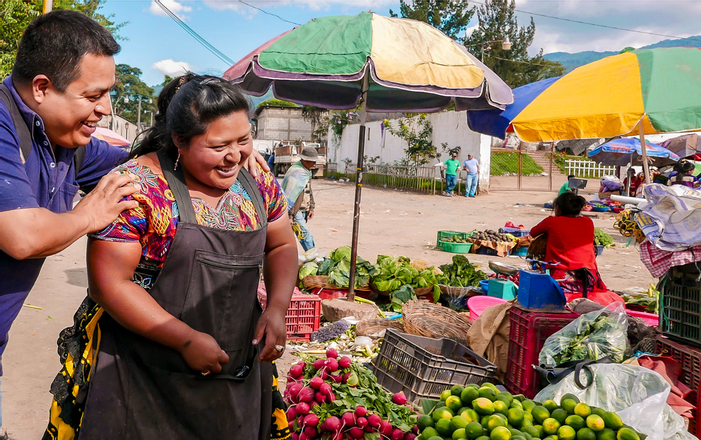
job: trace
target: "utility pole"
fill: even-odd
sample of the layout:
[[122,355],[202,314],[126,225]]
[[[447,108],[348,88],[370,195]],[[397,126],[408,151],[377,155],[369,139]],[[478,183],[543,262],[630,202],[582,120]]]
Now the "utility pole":
[[137,126],[137,134],[141,129],[141,103],[142,101],[140,96],[138,102],[138,107]]
[[52,11],[53,1],[54,0],[44,0],[43,5],[43,13],[45,14]]

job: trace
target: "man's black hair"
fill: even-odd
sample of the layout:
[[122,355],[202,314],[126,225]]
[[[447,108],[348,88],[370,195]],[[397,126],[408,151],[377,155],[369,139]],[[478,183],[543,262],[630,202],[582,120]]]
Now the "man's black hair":
[[29,84],[38,75],[46,75],[57,90],[63,93],[69,84],[80,76],[80,62],[86,54],[112,56],[120,51],[120,46],[106,28],[82,13],[68,10],[56,10],[35,18],[26,29],[20,41],[12,73],[14,82],[24,85]]

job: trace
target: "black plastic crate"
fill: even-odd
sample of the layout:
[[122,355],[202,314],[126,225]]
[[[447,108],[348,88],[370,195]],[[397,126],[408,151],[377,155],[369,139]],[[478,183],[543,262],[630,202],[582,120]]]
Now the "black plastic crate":
[[699,274],[693,265],[672,268],[667,274],[661,294],[660,315],[660,330],[667,336],[696,345],[701,347],[701,284],[697,279]]
[[380,351],[374,362],[376,376],[379,384],[392,393],[403,391],[409,401],[419,403],[421,398],[437,399],[443,391],[450,388],[454,385],[481,384],[495,378],[497,367],[482,357],[478,356],[468,348],[451,339],[435,339],[401,333],[393,329],[387,329]]

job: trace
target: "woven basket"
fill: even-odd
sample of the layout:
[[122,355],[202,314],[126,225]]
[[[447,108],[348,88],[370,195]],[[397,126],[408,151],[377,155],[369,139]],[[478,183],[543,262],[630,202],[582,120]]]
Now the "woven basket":
[[547,242],[547,234],[540,234],[531,242],[528,248],[527,254],[527,258],[543,261],[545,258]]
[[466,343],[467,337],[467,332],[472,323],[468,318],[461,314],[441,305],[430,303],[426,301],[409,301],[403,307],[403,318],[405,331],[410,334],[439,339],[444,337],[452,339],[462,343]]
[[[345,287],[339,287],[334,284],[330,284],[328,281],[329,277],[327,276],[315,275],[314,276],[310,275],[305,277],[301,280],[302,284],[307,291],[317,288],[335,290],[349,290]],[[369,292],[370,290],[369,285],[356,287],[355,290],[358,291],[364,291]]]
[[369,336],[380,332],[388,328],[392,328],[404,333],[404,325],[400,319],[370,319],[361,321],[356,324],[356,333],[360,336]]

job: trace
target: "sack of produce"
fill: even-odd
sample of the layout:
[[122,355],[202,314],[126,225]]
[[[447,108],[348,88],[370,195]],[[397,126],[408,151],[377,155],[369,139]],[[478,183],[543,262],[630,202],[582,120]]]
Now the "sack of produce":
[[582,315],[560,330],[547,338],[539,355],[539,365],[554,367],[567,362],[587,359],[598,360],[608,356],[614,362],[622,362],[628,347],[627,329],[628,325],[628,317],[622,303],[617,302],[598,310]]
[[[558,402],[564,408],[572,407],[577,415],[580,404],[576,404],[577,400],[591,407],[598,407],[606,411],[616,413],[624,424],[648,436],[646,440],[690,440],[695,438],[686,431],[684,420],[666,403],[671,387],[663,376],[647,368],[630,364],[593,364],[589,366],[592,376],[591,385],[583,389],[576,384],[574,372],[558,383],[547,386],[536,395],[534,400],[543,402],[550,401]],[[606,428],[610,427],[609,421],[604,419]]]

